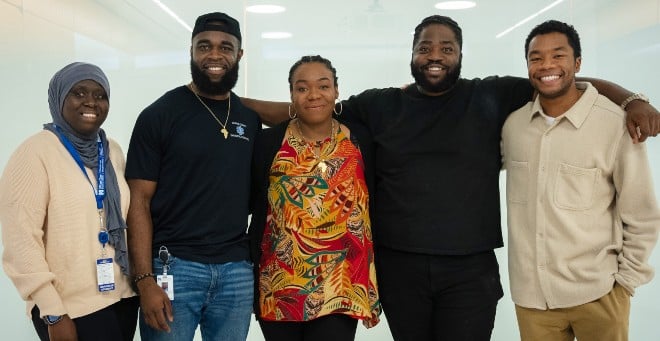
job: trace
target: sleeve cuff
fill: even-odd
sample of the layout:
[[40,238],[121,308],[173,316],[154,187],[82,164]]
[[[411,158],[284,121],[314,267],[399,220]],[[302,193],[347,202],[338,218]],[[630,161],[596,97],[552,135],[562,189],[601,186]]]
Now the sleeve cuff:
[[620,285],[629,293],[631,297],[634,296],[635,292],[635,286],[632,285],[631,281],[625,280],[627,279],[623,276],[619,274],[615,274],[615,281]]
[[40,311],[40,317],[47,315],[63,315],[67,313],[64,305],[61,299],[59,294],[51,283],[46,286],[38,290],[31,295],[32,300],[36,304]]

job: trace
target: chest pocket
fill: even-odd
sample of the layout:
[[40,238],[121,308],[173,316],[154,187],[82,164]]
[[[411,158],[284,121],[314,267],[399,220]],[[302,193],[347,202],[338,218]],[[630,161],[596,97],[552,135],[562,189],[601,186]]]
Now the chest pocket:
[[598,168],[583,168],[561,163],[558,170],[554,195],[555,204],[560,208],[572,210],[586,210],[592,207],[596,180],[600,172]]

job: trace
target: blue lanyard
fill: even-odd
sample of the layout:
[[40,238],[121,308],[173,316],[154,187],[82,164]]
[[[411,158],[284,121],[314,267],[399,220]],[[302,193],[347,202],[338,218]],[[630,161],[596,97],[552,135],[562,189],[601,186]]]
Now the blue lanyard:
[[69,140],[57,125],[54,125],[57,135],[67,150],[73,158],[90,184],[94,193],[97,208],[99,216],[100,227],[100,231],[98,235],[98,239],[102,246],[102,254],[105,254],[105,246],[109,240],[109,236],[103,220],[103,202],[105,195],[105,153],[103,143],[99,135],[97,135],[98,160],[97,183],[97,188],[94,187],[87,173],[83,162],[78,152]]
[[56,131],[56,134],[75,161],[87,179],[94,193],[97,208],[99,216],[100,231],[98,235],[98,240],[102,246],[102,255],[105,256],[105,246],[109,240],[109,235],[105,226],[103,218],[103,201],[106,193],[105,190],[105,150],[100,135],[97,135],[98,160],[97,175],[97,186],[95,189],[85,169],[84,163],[76,149],[57,125],[53,125]]
[[103,144],[99,134],[97,137],[98,157],[97,188],[94,187],[86,172],[84,164],[79,154],[75,148],[62,132],[58,126],[54,125],[59,138],[73,158],[87,179],[93,189],[98,210],[103,210],[103,202],[105,195],[105,153]]

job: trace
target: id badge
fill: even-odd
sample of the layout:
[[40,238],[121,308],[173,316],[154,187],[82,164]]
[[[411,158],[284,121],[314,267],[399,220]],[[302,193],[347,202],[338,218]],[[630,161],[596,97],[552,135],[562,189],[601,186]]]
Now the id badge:
[[99,258],[96,262],[97,278],[98,288],[100,292],[104,292],[111,291],[115,289],[113,262],[113,258]]
[[171,275],[158,275],[157,278],[157,284],[165,291],[168,296],[169,300],[174,300],[174,295],[173,276]]

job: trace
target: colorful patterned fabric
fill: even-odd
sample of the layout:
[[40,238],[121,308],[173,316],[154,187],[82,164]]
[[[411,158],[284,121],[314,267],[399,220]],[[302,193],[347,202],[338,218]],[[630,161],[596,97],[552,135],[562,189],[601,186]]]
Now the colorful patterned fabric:
[[266,320],[283,321],[308,321],[327,314],[339,313],[362,319],[365,326],[372,327],[378,323],[380,310],[376,281],[369,210],[369,198],[364,176],[362,156],[359,150],[340,129],[334,141],[328,137],[321,147],[327,169],[323,172],[319,162],[306,143],[299,141],[288,130],[286,139],[277,154],[270,170],[268,196],[268,213],[265,230],[261,245],[262,251],[259,274],[259,302],[262,318]]

